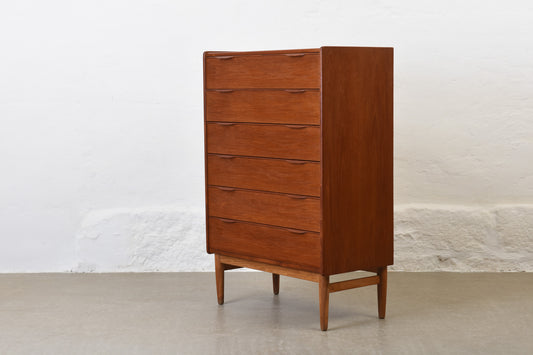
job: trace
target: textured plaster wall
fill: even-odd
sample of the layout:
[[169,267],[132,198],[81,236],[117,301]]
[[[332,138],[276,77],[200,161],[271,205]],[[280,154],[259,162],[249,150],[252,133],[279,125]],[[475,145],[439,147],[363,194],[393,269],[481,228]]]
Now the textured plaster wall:
[[[395,211],[396,227],[395,245],[396,249],[394,270],[423,271],[433,270],[448,271],[533,271],[533,205],[516,205],[481,208],[460,206],[415,204],[398,206]],[[164,208],[116,209],[94,211],[86,216],[77,235],[76,259],[78,263],[73,271],[152,271],[169,270],[192,271],[213,271],[212,257],[205,255],[204,240],[205,227],[203,210],[174,207]]]
[[212,259],[204,253],[202,83],[201,55],[204,50],[242,50],[316,47],[325,45],[395,46],[395,170],[396,270],[503,271],[533,271],[533,41],[533,3],[525,0],[448,2],[400,1],[214,1],[204,2],[104,0],[87,2],[24,0],[0,3],[0,272],[94,271],[212,270]]

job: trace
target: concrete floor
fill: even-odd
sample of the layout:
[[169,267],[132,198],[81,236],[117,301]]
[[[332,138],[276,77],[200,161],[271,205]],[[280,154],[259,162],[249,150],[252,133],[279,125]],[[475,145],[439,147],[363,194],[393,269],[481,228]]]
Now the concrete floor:
[[515,274],[389,273],[389,293],[387,319],[378,320],[375,286],[335,293],[330,296],[329,332],[319,330],[318,295],[317,285],[310,282],[282,277],[280,295],[272,295],[270,274],[260,273],[226,272],[226,304],[218,307],[216,300],[214,273],[84,274],[0,274],[0,354],[278,354],[345,354],[363,353],[398,354],[533,354],[533,274],[523,273]]

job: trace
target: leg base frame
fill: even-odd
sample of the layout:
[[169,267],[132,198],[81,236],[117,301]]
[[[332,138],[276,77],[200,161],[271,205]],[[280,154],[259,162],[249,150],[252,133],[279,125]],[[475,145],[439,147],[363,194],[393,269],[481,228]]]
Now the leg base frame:
[[238,258],[215,254],[216,285],[218,302],[221,306],[224,302],[224,271],[242,267],[245,267],[262,271],[272,273],[273,292],[276,296],[279,292],[279,287],[280,275],[288,276],[315,282],[319,283],[320,324],[321,330],[326,331],[328,327],[329,294],[335,292],[361,287],[373,285],[377,285],[378,311],[378,315],[380,319],[384,319],[386,311],[387,275],[387,266],[378,267],[367,271],[375,272],[377,275],[361,278],[331,283],[328,276],[323,275],[306,271],[298,270],[270,264]]

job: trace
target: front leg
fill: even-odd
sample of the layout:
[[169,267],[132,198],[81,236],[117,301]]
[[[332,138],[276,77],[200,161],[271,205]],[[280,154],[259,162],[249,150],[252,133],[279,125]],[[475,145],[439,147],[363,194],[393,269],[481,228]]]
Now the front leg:
[[273,284],[273,293],[276,295],[280,294],[279,293],[280,279],[280,275],[278,274],[274,274],[273,272],[272,276]]
[[328,330],[328,324],[329,302],[329,276],[325,276],[321,275],[319,281],[319,294],[320,316],[320,324],[322,332]]
[[378,313],[380,319],[385,319],[386,309],[387,284],[387,266],[378,269],[379,282],[377,286],[378,300]]
[[216,285],[218,304],[221,305],[224,303],[224,266],[220,261],[220,256],[216,254],[215,255],[215,267],[216,281]]

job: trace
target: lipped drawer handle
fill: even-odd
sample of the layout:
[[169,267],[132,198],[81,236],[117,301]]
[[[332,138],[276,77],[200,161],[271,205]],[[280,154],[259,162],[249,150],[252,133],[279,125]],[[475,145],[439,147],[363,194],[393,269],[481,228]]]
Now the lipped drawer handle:
[[235,125],[235,123],[227,122],[216,122],[216,124],[223,126],[231,126]]
[[286,89],[285,92],[292,93],[304,93],[307,91],[303,89]]
[[229,89],[218,89],[214,91],[217,91],[215,92],[222,93],[231,93],[235,90]]
[[285,127],[292,129],[304,129],[308,127],[304,125],[303,125],[285,125]]
[[296,160],[284,160],[287,162],[293,164],[302,165],[307,163],[306,161]]
[[234,58],[234,56],[217,56],[213,58],[215,58],[221,60],[230,60]]
[[218,186],[217,188],[223,191],[225,191],[232,192],[237,190],[235,188],[227,187],[222,187]]
[[236,156],[228,155],[220,155],[218,154],[214,156],[216,156],[216,157],[224,159],[234,159],[235,157]]
[[304,200],[302,199],[306,199],[308,198],[307,196],[297,195],[288,195],[290,198]]
[[236,221],[234,220],[222,218],[217,218],[220,220],[225,223],[236,223]]
[[301,57],[305,56],[305,53],[291,53],[289,54],[285,54],[286,56],[291,57]]
[[296,234],[304,234],[308,233],[306,231],[291,229],[286,229],[290,232]]

